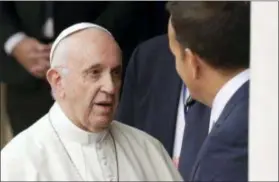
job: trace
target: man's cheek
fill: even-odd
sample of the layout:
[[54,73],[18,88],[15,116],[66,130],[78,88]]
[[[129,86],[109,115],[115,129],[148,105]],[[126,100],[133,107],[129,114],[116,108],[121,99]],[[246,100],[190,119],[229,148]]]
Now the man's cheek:
[[115,91],[117,95],[120,91],[121,86],[122,82],[120,79],[118,82],[117,80],[117,83],[115,85]]

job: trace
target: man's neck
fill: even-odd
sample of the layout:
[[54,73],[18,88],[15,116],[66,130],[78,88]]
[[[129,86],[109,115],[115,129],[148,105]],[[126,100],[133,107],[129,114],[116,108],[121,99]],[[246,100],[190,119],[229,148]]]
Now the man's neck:
[[61,108],[61,109],[68,119],[74,124],[81,129],[85,130],[79,125],[79,122],[77,120],[74,116],[74,112],[72,110],[71,111],[69,107],[67,107],[67,103],[66,105],[63,101],[59,100],[57,101],[59,105]]
[[99,133],[107,129],[108,128],[93,128],[88,126],[84,126],[82,122],[78,119],[79,118],[75,116],[75,111],[71,110],[68,106],[67,108],[67,104],[60,100],[60,101],[57,100],[59,105],[64,113],[68,118],[71,122],[79,128],[87,132],[94,133]]
[[214,99],[223,86],[230,80],[240,73],[246,69],[239,69],[239,70],[228,72],[221,71],[217,71],[209,77],[208,76],[206,81],[205,79],[205,88],[202,89],[205,91],[203,95],[203,103],[210,107],[212,107],[212,106]]

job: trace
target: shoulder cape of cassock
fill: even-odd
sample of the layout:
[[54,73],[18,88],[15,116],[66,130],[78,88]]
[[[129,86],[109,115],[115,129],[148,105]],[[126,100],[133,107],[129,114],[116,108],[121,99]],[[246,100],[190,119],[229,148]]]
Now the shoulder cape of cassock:
[[[77,174],[75,169],[71,163],[52,128],[47,114],[29,128],[14,138],[1,152],[1,180],[16,181],[20,180],[49,181],[77,181],[81,180]],[[111,126],[111,130],[116,142],[119,165],[119,179],[122,181],[183,181],[181,177],[164,148],[159,141],[144,132],[113,120]],[[59,108],[54,104],[50,111],[51,119],[55,122],[62,122],[58,116]],[[79,151],[82,145],[72,144]],[[80,160],[78,166],[84,166],[83,160]],[[85,161],[93,160],[88,154]],[[107,180],[112,179],[104,177],[102,180]],[[77,152],[76,157],[81,158]],[[97,159],[96,163],[100,162]]]

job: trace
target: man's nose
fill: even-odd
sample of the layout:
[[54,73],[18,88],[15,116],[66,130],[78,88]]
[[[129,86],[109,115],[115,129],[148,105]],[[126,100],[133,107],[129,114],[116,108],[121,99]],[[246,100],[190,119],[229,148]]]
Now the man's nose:
[[113,80],[111,75],[108,75],[108,77],[107,75],[103,81],[103,85],[102,90],[107,93],[110,94],[115,94],[115,84]]

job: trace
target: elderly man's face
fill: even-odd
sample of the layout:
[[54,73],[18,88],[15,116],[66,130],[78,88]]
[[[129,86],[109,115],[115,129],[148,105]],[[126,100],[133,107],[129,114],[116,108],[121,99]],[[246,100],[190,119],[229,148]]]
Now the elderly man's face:
[[78,126],[88,131],[99,131],[107,127],[113,119],[114,114],[118,101],[119,91],[121,84],[121,76],[122,70],[120,49],[113,39],[107,33],[103,33],[90,39],[90,36],[84,36],[84,38],[76,41],[72,50],[68,56],[69,60],[67,61],[69,72],[63,79],[64,99],[66,101],[67,105],[74,114],[73,120],[78,121]]

